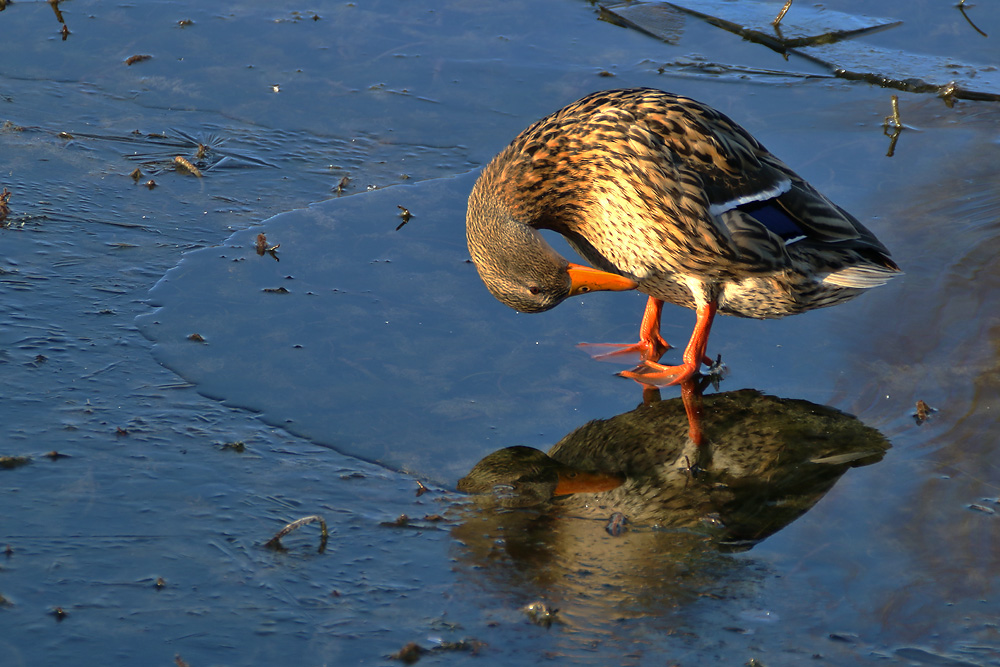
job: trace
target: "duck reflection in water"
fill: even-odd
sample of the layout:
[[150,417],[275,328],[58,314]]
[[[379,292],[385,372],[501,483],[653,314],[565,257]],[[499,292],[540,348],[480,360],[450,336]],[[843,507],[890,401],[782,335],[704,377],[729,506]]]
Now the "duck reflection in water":
[[458,484],[459,490],[472,494],[480,504],[504,509],[537,507],[554,516],[608,520],[610,532],[620,532],[622,524],[691,529],[728,548],[746,548],[783,527],[812,507],[849,468],[879,461],[890,445],[878,431],[833,408],[793,399],[781,399],[747,389],[703,396],[702,446],[689,438],[689,410],[683,398],[645,403],[633,411],[605,420],[594,420],[567,435],[546,453],[525,446],[507,447],[484,458]]

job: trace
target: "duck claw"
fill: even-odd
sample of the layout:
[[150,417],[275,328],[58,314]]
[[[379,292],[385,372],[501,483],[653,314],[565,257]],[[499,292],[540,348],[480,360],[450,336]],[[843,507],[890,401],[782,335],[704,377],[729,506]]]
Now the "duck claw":
[[720,382],[725,379],[729,372],[728,367],[722,362],[720,353],[715,360],[705,365],[709,366],[706,371],[701,375],[710,381],[715,390],[719,389]]

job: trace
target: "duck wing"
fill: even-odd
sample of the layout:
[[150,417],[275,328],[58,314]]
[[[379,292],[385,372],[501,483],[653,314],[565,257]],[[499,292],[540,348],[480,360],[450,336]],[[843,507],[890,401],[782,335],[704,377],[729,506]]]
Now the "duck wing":
[[694,100],[650,88],[598,91],[539,121],[519,134],[487,170],[504,185],[502,199],[515,217],[535,229],[551,229],[564,236],[599,268],[615,267],[637,277],[664,270],[720,280],[787,269],[792,263],[788,252],[790,244],[830,244],[863,248],[877,264],[891,263],[886,250],[864,226],[809,185],[724,114]]
[[726,238],[743,264],[752,271],[769,271],[789,264],[788,248],[794,244],[808,245],[815,252],[827,246],[838,255],[848,250],[857,254],[862,265],[874,265],[847,272],[838,270],[838,277],[829,280],[845,286],[867,287],[883,283],[898,270],[884,245],[858,220],[828,199],[773,155],[748,133],[722,113],[693,100],[650,89],[635,91],[633,143],[661,150],[660,159],[670,164],[672,173],[667,179],[682,183],[696,181],[703,193],[708,212],[696,215],[690,206],[690,219],[703,229],[714,226],[713,238]]

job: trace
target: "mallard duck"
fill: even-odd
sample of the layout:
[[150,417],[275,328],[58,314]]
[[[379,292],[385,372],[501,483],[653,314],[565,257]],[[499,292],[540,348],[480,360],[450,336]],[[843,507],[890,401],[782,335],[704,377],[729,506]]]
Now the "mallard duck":
[[[827,199],[725,115],[692,99],[646,87],[594,92],[528,127],[486,166],[473,188],[467,209],[467,240],[473,262],[490,292],[501,302],[524,313],[549,310],[570,296],[598,290],[637,290],[649,295],[637,345],[616,346],[616,352],[639,352],[644,363],[622,375],[653,385],[679,384],[699,374],[702,364],[713,365],[705,350],[715,313],[754,318],[777,318],[843,302],[901,273],[885,246],[854,217]],[[657,363],[669,346],[658,331],[664,301],[696,310],[697,321],[680,366]],[[544,240],[541,229],[558,231],[593,268],[569,263]]]

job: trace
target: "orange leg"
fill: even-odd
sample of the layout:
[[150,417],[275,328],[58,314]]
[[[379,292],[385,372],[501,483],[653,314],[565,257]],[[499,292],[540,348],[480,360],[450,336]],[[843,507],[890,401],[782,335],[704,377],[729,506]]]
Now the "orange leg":
[[619,356],[638,353],[643,362],[658,362],[664,353],[671,347],[660,335],[660,324],[663,301],[649,296],[640,327],[640,340],[637,344],[587,343],[580,343],[579,347],[594,348],[615,348],[610,351],[591,355],[595,360],[610,360]]
[[706,354],[707,344],[713,320],[718,306],[714,300],[697,308],[697,320],[690,340],[683,354],[683,364],[676,366],[667,366],[648,360],[631,371],[622,371],[619,375],[633,379],[642,383],[657,386],[663,386],[681,384],[697,375],[702,364],[711,366],[713,362]]

